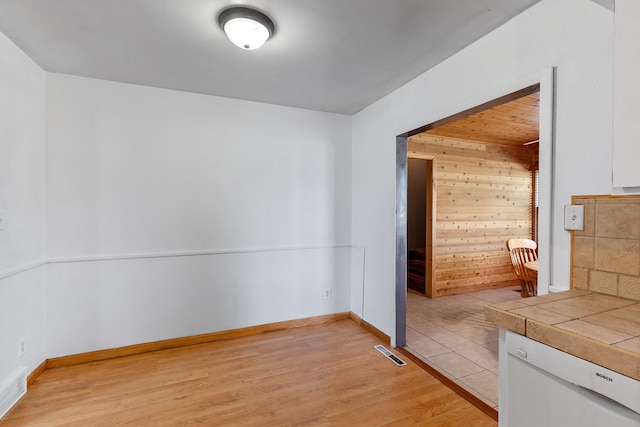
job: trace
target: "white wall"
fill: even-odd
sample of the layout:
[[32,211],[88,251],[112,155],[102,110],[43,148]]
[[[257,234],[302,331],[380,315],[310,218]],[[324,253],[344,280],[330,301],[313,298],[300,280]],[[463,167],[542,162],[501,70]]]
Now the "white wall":
[[[569,236],[562,228],[562,207],[573,194],[609,193],[611,186],[611,114],[612,13],[589,0],[545,0],[525,13],[352,118],[348,117],[54,74],[47,75],[47,103],[45,115],[45,75],[34,63],[0,34],[0,209],[5,211],[6,229],[0,234],[0,380],[24,363],[31,372],[44,358],[185,335],[349,310],[393,336],[394,308],[395,136],[517,89],[528,76],[558,65],[558,95],[556,140],[553,283],[565,287],[569,277]],[[45,169],[48,207],[48,284],[42,264],[45,257]],[[17,339],[27,336],[27,359],[17,360]],[[333,286],[333,300],[323,300],[322,290]],[[47,163],[45,168],[45,116],[47,120]]]
[[[350,310],[350,158],[351,117],[56,74],[47,74],[47,174],[49,279],[48,283],[49,357]],[[323,290],[333,287],[333,299],[323,300]]]
[[[0,230],[0,383],[21,366],[26,366],[29,373],[46,358],[45,287],[45,184],[45,76],[43,71],[0,32],[0,211],[4,212],[4,230]],[[18,353],[18,342],[22,337],[26,338],[26,355],[20,359]]]
[[557,65],[556,139],[555,144],[555,188],[553,194],[553,256],[551,268],[551,284],[565,289],[569,286],[570,234],[563,230],[563,205],[569,203],[572,194],[606,194],[611,192],[612,73],[613,29],[613,15],[611,11],[589,0],[544,0],[506,24],[353,117],[352,216],[352,244],[365,246],[367,255],[364,290],[364,319],[394,338],[395,313],[394,292],[395,227],[395,136],[524,87],[533,75]]

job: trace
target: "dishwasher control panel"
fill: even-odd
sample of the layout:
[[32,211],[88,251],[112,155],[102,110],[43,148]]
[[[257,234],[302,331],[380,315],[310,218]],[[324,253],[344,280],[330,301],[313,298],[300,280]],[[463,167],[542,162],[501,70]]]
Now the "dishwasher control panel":
[[606,398],[640,414],[640,381],[631,378],[549,346],[512,332],[507,331],[505,346],[507,353],[522,361],[585,390]]

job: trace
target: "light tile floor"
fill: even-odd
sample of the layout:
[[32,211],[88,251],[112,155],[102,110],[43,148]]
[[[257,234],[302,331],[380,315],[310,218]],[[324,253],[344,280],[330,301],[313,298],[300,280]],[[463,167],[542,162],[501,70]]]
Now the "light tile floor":
[[420,358],[468,390],[494,408],[498,408],[498,328],[484,320],[484,308],[487,304],[520,299],[520,286],[429,299],[413,290],[408,290],[407,301],[407,346]]

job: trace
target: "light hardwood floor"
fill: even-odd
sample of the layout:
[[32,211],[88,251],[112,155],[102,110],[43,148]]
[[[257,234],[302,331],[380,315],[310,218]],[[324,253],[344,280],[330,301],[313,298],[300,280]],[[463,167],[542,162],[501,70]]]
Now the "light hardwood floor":
[[350,320],[343,320],[320,325],[273,332],[252,336],[48,370],[39,377],[22,400],[0,422],[0,426],[196,426],[285,426],[289,425],[338,426],[413,425],[436,426],[497,426],[496,422],[408,360],[408,366],[397,367],[372,347],[381,341]]

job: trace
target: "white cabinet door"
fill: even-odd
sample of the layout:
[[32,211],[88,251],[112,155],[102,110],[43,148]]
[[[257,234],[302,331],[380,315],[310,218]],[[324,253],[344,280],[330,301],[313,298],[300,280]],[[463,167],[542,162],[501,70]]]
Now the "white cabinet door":
[[615,0],[615,34],[614,79],[613,163],[613,187],[640,187],[640,24],[640,0]]

